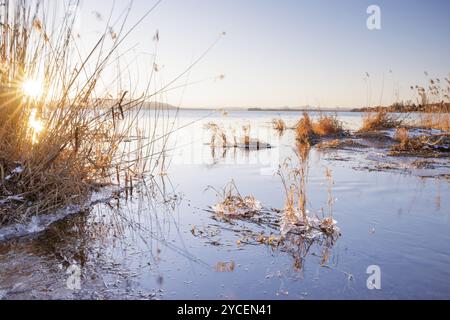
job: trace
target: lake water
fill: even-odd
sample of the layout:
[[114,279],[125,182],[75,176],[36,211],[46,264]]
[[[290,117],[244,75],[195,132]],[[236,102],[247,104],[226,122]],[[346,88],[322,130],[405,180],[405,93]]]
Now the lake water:
[[[341,236],[332,243],[312,243],[307,250],[302,247],[288,249],[264,244],[245,243],[245,231],[277,235],[277,230],[243,221],[222,221],[207,210],[219,200],[212,188],[220,189],[233,180],[242,195],[254,195],[265,207],[283,209],[286,196],[280,177],[273,173],[289,158],[296,165],[294,133],[288,129],[281,137],[272,129],[271,120],[280,117],[292,126],[301,115],[293,112],[232,112],[227,115],[205,111],[181,111],[174,127],[183,127],[171,135],[164,164],[167,175],[158,175],[137,187],[132,199],[121,199],[98,205],[90,212],[71,216],[54,224],[43,232],[23,238],[0,242],[0,299],[247,299],[450,299],[450,180],[432,177],[436,171],[410,171],[406,166],[390,170],[374,170],[383,158],[379,149],[322,151],[312,148],[309,154],[306,195],[308,211],[317,213],[328,210],[329,184],[325,173],[328,168],[332,173],[333,216],[341,231]],[[210,148],[211,133],[204,126],[211,121],[220,124],[230,137],[241,135],[243,126],[250,124],[250,135],[270,144],[273,148],[261,150]],[[361,124],[361,113],[339,113],[339,118],[349,130],[356,130]],[[381,290],[369,290],[367,284],[369,266],[378,266],[380,270]],[[438,174],[450,174],[449,166],[443,167]],[[79,276],[81,290],[72,290]],[[166,124],[170,124],[173,118],[168,118]]]

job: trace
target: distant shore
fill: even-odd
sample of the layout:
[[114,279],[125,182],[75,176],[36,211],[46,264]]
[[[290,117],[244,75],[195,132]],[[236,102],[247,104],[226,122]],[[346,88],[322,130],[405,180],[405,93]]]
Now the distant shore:
[[162,108],[168,110],[193,111],[243,112],[317,112],[334,113],[349,112],[372,113],[382,112],[395,113],[450,113],[450,104],[446,103],[442,104],[431,104],[423,106],[421,105],[411,105],[395,104],[391,106],[377,106],[373,107],[351,108],[346,107],[340,108],[321,108],[313,107],[283,108],[278,108],[238,107],[212,108],[188,107],[176,107],[169,104],[152,102],[144,104],[144,109],[152,110],[158,108],[158,109]]
[[235,112],[349,112],[353,109],[347,108],[333,108],[335,109],[317,108],[313,107],[309,108],[205,108],[183,107],[177,108],[175,107],[171,107],[176,110],[187,111],[212,111]]
[[360,108],[349,110],[352,112],[363,112],[368,113],[366,112],[373,113],[381,112],[396,113],[450,113],[450,103],[446,103],[442,102],[443,103],[437,103],[421,105],[411,104],[407,104],[397,103],[387,107],[383,106]]

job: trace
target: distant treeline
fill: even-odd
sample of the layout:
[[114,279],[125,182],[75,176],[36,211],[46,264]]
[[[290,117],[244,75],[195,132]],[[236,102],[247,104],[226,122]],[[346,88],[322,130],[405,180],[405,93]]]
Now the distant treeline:
[[308,107],[290,108],[284,107],[286,108],[248,108],[245,110],[250,111],[256,111],[254,112],[261,111],[265,112],[269,111],[274,112],[272,111],[279,112],[346,112],[351,110],[347,108],[326,108]]
[[[142,102],[141,107],[144,109],[152,109],[150,110],[159,109],[170,110],[174,110],[178,109],[178,108],[172,105],[165,103],[161,102],[157,102],[151,101],[153,102]],[[118,103],[120,99],[101,98],[97,98],[92,100],[92,105],[95,106],[109,106],[114,105]],[[130,99],[125,99],[120,103],[125,106],[130,103]]]
[[424,105],[408,104],[400,103],[396,103],[391,106],[385,107],[381,106],[361,108],[350,110],[353,112],[379,112],[381,111],[395,113],[450,113],[450,103],[440,102],[442,103],[437,103]]

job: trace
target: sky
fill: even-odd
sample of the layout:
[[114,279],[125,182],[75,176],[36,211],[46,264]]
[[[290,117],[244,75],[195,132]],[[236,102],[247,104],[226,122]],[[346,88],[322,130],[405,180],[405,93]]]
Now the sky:
[[[165,102],[184,107],[216,108],[233,107],[255,107],[268,108],[310,106],[325,108],[334,107],[350,108],[412,100],[417,97],[409,86],[427,84],[426,70],[430,77],[449,78],[450,66],[450,1],[438,0],[421,1],[413,0],[341,0],[163,0],[156,8],[132,33],[119,49],[123,52],[131,48],[121,65],[130,65],[127,77],[136,80],[141,85],[146,82],[145,77],[151,74],[154,59],[160,69],[153,84],[156,88],[168,83],[179,75],[220,37],[215,46],[190,70],[173,85],[181,87],[164,94]],[[102,31],[112,7],[116,18],[128,4],[127,0],[108,0],[82,1],[79,22],[80,35],[87,47]],[[134,0],[127,25],[131,26],[157,1],[153,0]],[[381,10],[381,30],[369,30],[366,22],[369,17],[366,9],[371,5],[378,5]],[[160,40],[157,45],[152,39],[158,29]],[[226,77],[222,80],[216,78],[222,74]],[[101,19],[94,12],[101,13]],[[226,36],[218,36],[225,31]]]

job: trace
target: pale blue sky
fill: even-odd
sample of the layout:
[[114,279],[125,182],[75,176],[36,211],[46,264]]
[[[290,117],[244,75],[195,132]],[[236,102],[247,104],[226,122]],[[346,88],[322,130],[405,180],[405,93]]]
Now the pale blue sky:
[[[414,97],[409,85],[426,83],[425,70],[433,77],[447,78],[450,68],[450,1],[378,0],[346,0],[340,1],[304,0],[164,0],[156,10],[138,27],[122,48],[139,45],[133,53],[138,56],[133,77],[139,72],[141,77],[151,69],[151,56],[142,53],[155,53],[155,45],[152,38],[158,28],[160,35],[157,59],[159,65],[164,66],[158,76],[159,84],[169,81],[180,73],[213,42],[222,31],[228,33],[214,48],[189,74],[189,79],[183,78],[178,84],[209,78],[210,80],[182,90],[177,90],[164,95],[168,102],[186,107],[271,107],[312,105],[323,107],[360,107],[369,104],[388,104],[398,99],[407,100]],[[100,31],[112,6],[112,0],[84,1],[81,14],[81,35],[86,39]],[[366,10],[371,3],[381,6],[382,29],[378,31],[369,31],[366,26],[367,15]],[[150,0],[135,0],[129,21],[133,22],[157,1]],[[129,2],[117,0],[115,13],[119,13]],[[370,89],[369,93],[364,78],[366,71],[370,74]],[[98,20],[91,11],[99,11],[104,17],[103,22]],[[213,77],[223,73],[227,77],[222,81],[213,81]]]

